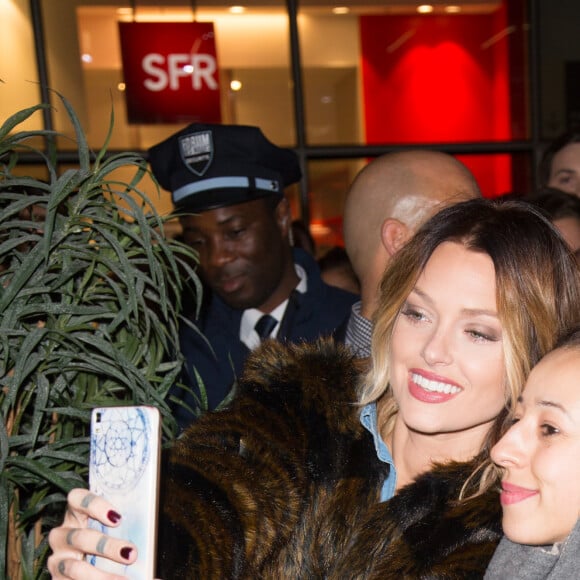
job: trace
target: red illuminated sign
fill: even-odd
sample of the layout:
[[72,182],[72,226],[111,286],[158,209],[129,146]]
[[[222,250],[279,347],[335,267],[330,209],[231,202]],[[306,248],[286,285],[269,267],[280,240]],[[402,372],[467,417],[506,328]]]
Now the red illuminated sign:
[[128,119],[129,123],[152,124],[159,123],[181,123],[200,122],[217,123],[221,122],[219,81],[213,23],[194,22],[182,23],[123,23],[119,23]]

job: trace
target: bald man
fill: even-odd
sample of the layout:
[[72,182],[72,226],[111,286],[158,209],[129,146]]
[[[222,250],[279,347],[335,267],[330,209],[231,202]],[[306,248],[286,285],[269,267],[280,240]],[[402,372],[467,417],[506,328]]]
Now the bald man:
[[383,273],[391,258],[412,236],[419,227],[440,209],[451,204],[482,196],[477,183],[468,169],[453,157],[444,153],[427,150],[390,153],[377,158],[362,169],[353,182],[347,196],[344,214],[344,236],[346,249],[361,286],[361,300],[354,304],[345,330],[344,339],[359,357],[370,356],[372,325],[371,321],[378,302],[378,288]]

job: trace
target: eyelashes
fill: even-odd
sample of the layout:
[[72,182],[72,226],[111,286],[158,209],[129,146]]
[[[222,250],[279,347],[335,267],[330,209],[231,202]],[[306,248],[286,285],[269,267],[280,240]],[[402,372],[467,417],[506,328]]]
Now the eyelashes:
[[[559,434],[561,432],[559,428],[551,423],[543,421],[539,426],[539,433],[542,438],[549,438]],[[506,426],[508,429],[515,425],[521,420],[521,416],[516,415],[511,418],[507,422]]]
[[[462,331],[467,335],[475,342],[480,343],[493,342],[497,342],[501,339],[497,332],[486,329],[483,329],[477,325],[467,325],[467,327]],[[413,306],[408,304],[404,304],[399,314],[404,317],[412,324],[416,325],[422,323],[427,323],[431,322],[430,316],[419,308]]]
[[544,423],[540,426],[540,430],[543,437],[551,437],[560,433],[560,430],[556,427],[555,426],[548,423]]

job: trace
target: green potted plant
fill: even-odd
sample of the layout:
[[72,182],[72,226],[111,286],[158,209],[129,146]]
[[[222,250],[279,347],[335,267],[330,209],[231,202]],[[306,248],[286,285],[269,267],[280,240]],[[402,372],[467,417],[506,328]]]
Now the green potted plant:
[[[165,218],[159,216],[139,185],[148,168],[143,158],[133,152],[106,156],[107,142],[97,154],[91,154],[78,119],[67,100],[59,96],[75,131],[79,165],[59,173],[54,160],[54,132],[19,130],[22,123],[47,105],[39,105],[16,113],[0,127],[0,577],[15,579],[46,577],[45,561],[48,554],[46,531],[62,518],[66,494],[72,487],[85,485],[88,462],[88,425],[91,408],[98,405],[151,404],[161,409],[165,441],[172,439],[176,428],[168,406],[168,390],[177,381],[182,362],[178,342],[179,315],[185,280],[199,297],[199,283],[192,268],[193,252],[164,235]],[[30,178],[19,162],[23,153],[37,155],[45,166],[47,179]],[[128,184],[118,177],[120,170],[133,174]]]

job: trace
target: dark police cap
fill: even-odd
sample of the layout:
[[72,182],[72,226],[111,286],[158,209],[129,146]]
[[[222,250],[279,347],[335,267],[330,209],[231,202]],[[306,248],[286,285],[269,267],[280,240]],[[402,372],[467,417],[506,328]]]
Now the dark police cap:
[[149,161],[153,173],[162,187],[172,193],[172,200],[176,208],[197,212],[240,203],[262,197],[273,195],[283,196],[284,187],[298,181],[302,176],[297,156],[292,150],[281,148],[271,143],[256,126],[192,124],[155,146],[149,149]]

